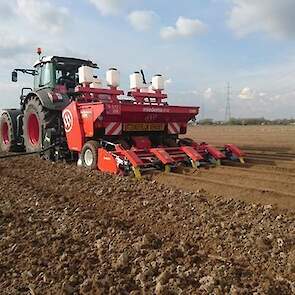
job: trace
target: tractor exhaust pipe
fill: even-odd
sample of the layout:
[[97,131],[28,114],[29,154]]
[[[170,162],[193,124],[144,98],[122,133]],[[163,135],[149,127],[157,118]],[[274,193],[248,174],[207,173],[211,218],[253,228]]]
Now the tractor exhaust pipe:
[[147,84],[146,81],[145,75],[143,69],[140,70],[142,76],[143,84],[147,85],[145,84]]

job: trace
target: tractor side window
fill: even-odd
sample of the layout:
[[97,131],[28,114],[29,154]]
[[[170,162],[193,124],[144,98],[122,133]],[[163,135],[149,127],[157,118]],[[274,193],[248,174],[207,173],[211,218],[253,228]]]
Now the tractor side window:
[[51,64],[49,63],[44,64],[41,68],[41,70],[40,85],[38,86],[42,87],[48,85],[51,81]]

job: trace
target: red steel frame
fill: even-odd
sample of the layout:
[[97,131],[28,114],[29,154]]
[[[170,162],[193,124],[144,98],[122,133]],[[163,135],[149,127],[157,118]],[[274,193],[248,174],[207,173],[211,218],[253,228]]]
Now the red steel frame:
[[73,102],[63,110],[63,117],[68,145],[69,149],[80,153],[85,142],[86,138],[92,138],[98,129],[104,130],[109,122],[117,122],[122,124],[133,123],[162,123],[166,125],[172,121],[180,122],[182,134],[186,134],[187,122],[196,116],[199,111],[199,107],[189,107],[169,106],[166,104],[162,104],[162,99],[167,96],[159,93],[152,94],[146,93],[142,96],[150,95],[157,98],[158,102],[156,105],[139,103],[136,99],[133,103],[118,99],[118,95],[122,95],[123,91],[115,89],[100,89],[85,87],[77,87],[76,92],[81,93],[82,101],[77,102]]
[[[105,131],[110,126],[110,134],[116,129],[116,135],[120,137],[124,131],[125,124],[134,123],[143,123],[152,124],[159,123],[166,127],[163,132],[168,133],[168,124],[174,122],[179,129],[174,128],[176,135],[186,133],[187,123],[199,113],[199,107],[170,106],[164,101],[168,96],[160,91],[149,92],[131,91],[128,94],[130,100],[121,100],[117,97],[125,92],[116,88],[105,89],[97,88],[91,88],[87,85],[76,87],[76,91],[79,95],[79,101],[73,102],[65,108],[62,114],[65,128],[68,146],[70,150],[80,153],[86,141],[93,138],[98,130],[103,137],[110,135]],[[135,168],[142,168],[151,166],[158,162],[161,166],[174,165],[180,162],[190,161],[193,164],[206,159],[206,155],[210,155],[216,159],[224,159],[225,155],[214,147],[204,143],[199,144],[192,141],[191,146],[186,145],[177,147],[163,147],[151,148],[148,137],[141,136],[137,136],[133,138],[135,145],[132,149],[125,149],[119,144],[114,145],[114,150],[109,151],[104,148],[99,148],[97,166],[102,171],[116,173],[120,173],[117,158],[128,161]],[[227,151],[235,154],[239,158],[243,156],[239,149],[233,145],[226,145]]]

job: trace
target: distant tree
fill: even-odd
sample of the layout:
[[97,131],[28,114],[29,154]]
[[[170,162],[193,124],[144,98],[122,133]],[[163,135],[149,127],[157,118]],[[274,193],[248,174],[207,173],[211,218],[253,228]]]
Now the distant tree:
[[258,118],[232,118],[228,121],[227,122],[223,121],[215,121],[212,119],[208,118],[197,121],[199,125],[234,125],[238,126],[253,125],[295,125],[295,120],[294,118],[290,119],[280,119],[270,120],[263,118],[265,117],[262,117]]
[[205,119],[203,119],[199,121],[199,124],[202,125],[213,125],[214,124],[214,120],[209,118]]

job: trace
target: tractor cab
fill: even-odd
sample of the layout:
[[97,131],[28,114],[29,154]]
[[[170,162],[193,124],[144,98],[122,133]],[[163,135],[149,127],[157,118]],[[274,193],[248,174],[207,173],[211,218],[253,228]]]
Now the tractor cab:
[[[82,66],[88,66],[93,68],[97,68],[97,65],[91,61],[74,58],[63,57],[53,56],[44,56],[37,61],[34,65],[34,69],[15,69],[12,73],[12,82],[17,82],[18,78],[18,72],[35,76],[34,77],[34,84],[33,88],[35,92],[46,89],[50,91],[51,90],[57,89],[64,93],[73,93],[75,88],[78,84],[78,69]],[[22,90],[33,90],[30,88],[26,88]]]
[[88,60],[84,60],[72,58],[53,56],[48,57],[44,57],[35,63],[34,67],[35,71],[34,80],[34,89],[37,90],[47,88],[53,89],[57,87],[61,89],[65,92],[73,93],[75,88],[79,84],[78,73],[78,69],[82,66],[87,66],[97,68],[97,65]]
[[76,58],[53,56],[45,56],[38,59],[38,61],[34,64],[33,69],[28,69],[18,68],[13,70],[12,75],[12,82],[18,82],[18,73],[28,74],[33,76],[33,87],[26,87],[21,89],[20,103],[22,109],[31,96],[37,96],[45,108],[53,110],[62,110],[71,100],[75,98],[75,87],[79,84],[78,71],[81,66],[87,66],[93,68],[97,68],[96,64],[89,60],[85,60]]

